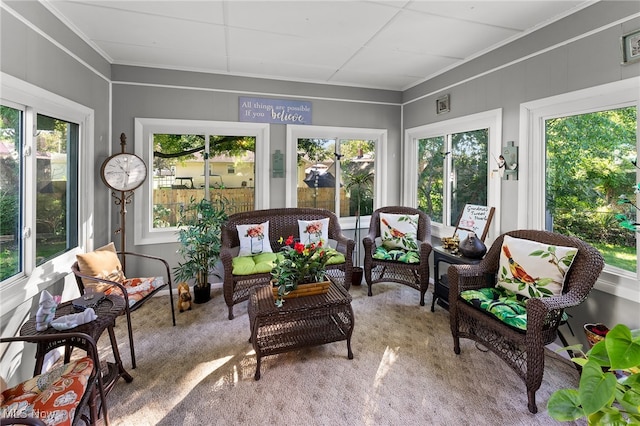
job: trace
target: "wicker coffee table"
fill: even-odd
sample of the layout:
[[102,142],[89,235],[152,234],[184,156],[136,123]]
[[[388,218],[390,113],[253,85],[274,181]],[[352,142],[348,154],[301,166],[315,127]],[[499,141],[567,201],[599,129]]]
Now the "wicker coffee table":
[[260,380],[261,357],[342,340],[347,340],[348,359],[353,359],[353,354],[351,348],[351,337],[354,325],[354,316],[351,304],[352,299],[347,290],[343,287],[332,282],[326,294],[287,299],[281,309],[275,306],[271,286],[258,287],[251,290],[249,297],[248,310],[251,332],[250,340],[256,353],[257,361],[255,376],[255,380]]

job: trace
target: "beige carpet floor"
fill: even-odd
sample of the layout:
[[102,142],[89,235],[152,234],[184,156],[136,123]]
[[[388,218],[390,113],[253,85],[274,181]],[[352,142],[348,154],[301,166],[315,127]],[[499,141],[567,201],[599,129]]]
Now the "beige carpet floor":
[[[212,289],[212,300],[177,315],[177,327],[171,327],[168,296],[157,297],[132,314],[138,367],[132,371],[124,321],[121,317],[116,328],[119,347],[126,367],[135,378],[130,384],[120,380],[108,396],[110,419],[114,425],[458,425],[538,425],[559,424],[548,416],[546,406],[549,396],[557,389],[577,386],[579,375],[570,363],[550,351],[546,359],[546,370],[541,389],[537,393],[539,414],[528,413],[525,384],[493,354],[479,350],[473,341],[462,340],[462,353],[457,356],[453,352],[447,312],[438,306],[433,314],[430,310],[431,292],[427,297],[427,306],[420,307],[418,292],[403,285],[375,284],[373,297],[366,297],[366,286],[352,287],[355,326],[352,341],[354,360],[348,360],[345,341],[263,358],[260,381],[254,381],[255,355],[249,341],[249,325],[246,302],[235,306],[235,320],[228,321],[221,288]],[[107,353],[108,339],[104,335],[99,342],[102,355]]]

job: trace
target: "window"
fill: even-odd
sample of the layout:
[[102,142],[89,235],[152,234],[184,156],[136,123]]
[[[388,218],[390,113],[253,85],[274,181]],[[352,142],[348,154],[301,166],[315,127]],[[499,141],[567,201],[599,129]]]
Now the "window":
[[[91,222],[81,212],[78,193],[89,193],[88,184],[81,184],[80,176],[93,175],[92,165],[83,166],[80,157],[82,143],[89,144],[88,136],[93,124],[93,112],[82,106],[2,73],[2,98],[0,104],[0,228],[0,278],[3,294],[3,307],[11,305],[6,299],[17,295],[28,298],[40,291],[36,284],[42,284],[42,275],[46,270],[46,279],[51,282],[67,274],[76,252],[83,243]],[[82,150],[84,156],[92,156],[92,149],[88,147]],[[93,205],[93,197],[89,195],[85,197],[87,205]]]
[[[404,204],[416,207],[430,215],[435,236],[451,236],[453,229],[465,204],[475,204],[497,207],[491,227],[496,230],[499,225],[498,207],[500,207],[500,178],[497,172],[497,161],[492,161],[499,156],[501,119],[501,109],[488,112],[446,121],[407,130],[405,135],[404,178]],[[494,235],[496,231],[489,234],[489,239]]]
[[[255,149],[255,136],[233,136],[155,133],[153,137],[153,217],[152,228],[175,227],[180,217],[181,208],[192,200],[211,199],[223,199],[228,201],[227,210],[228,214],[254,209],[254,188],[247,185],[247,181],[254,181]],[[235,172],[229,174],[230,169]]]
[[373,210],[373,189],[375,174],[375,142],[370,140],[350,140],[340,139],[336,144],[336,139],[306,139],[302,138],[297,140],[298,165],[297,193],[298,207],[324,208],[334,212],[340,217],[356,216],[359,199],[361,215],[370,215]]
[[617,214],[636,216],[635,209],[628,209],[629,205],[617,203],[621,194],[631,196],[638,180],[633,162],[637,159],[636,143],[637,109],[633,106],[623,108],[545,119],[546,164],[545,229],[568,235],[574,235],[594,245],[603,255],[607,264],[636,274],[637,266],[636,233],[619,226],[616,218]]
[[355,224],[355,218],[359,206],[361,216],[366,216],[361,226],[368,226],[366,221],[376,206],[384,205],[386,198],[379,177],[384,165],[375,159],[383,157],[386,150],[386,131],[370,129],[332,128],[316,126],[288,126],[287,145],[287,206],[323,208],[333,211],[339,218],[349,218],[341,221],[343,226],[350,227]]
[[268,162],[256,162],[255,158],[268,158],[268,125],[249,123],[233,123],[181,120],[136,119],[136,140],[141,140],[136,153],[152,166],[152,178],[141,187],[134,201],[136,222],[144,225],[135,228],[135,244],[142,244],[176,241],[176,226],[180,216],[180,208],[194,199],[224,199],[228,201],[228,214],[268,207]]
[[521,139],[530,141],[520,145],[520,163],[519,168],[518,199],[519,208],[518,228],[548,229],[577,236],[595,245],[604,254],[606,266],[595,288],[636,301],[640,295],[637,270],[638,243],[637,232],[620,230],[620,224],[614,219],[616,210],[624,206],[617,205],[617,196],[625,194],[637,202],[637,194],[633,194],[633,188],[640,178],[632,163],[637,158],[638,107],[640,88],[640,79],[634,78],[526,103],[521,105]]
[[22,243],[21,226],[23,213],[21,207],[21,195],[23,191],[23,167],[20,154],[24,147],[23,126],[23,111],[3,105],[0,108],[0,145],[2,152],[0,159],[0,214],[2,218],[0,222],[0,233],[1,237],[0,244],[0,281],[3,281],[22,272]]
[[489,129],[479,129],[474,131],[462,132],[418,140],[418,208],[428,214],[432,221],[454,227],[465,204],[487,205],[488,130]]

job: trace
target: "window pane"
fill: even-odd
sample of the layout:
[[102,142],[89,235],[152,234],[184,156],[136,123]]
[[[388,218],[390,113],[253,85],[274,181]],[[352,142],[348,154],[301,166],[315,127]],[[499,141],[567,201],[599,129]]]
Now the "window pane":
[[[154,134],[153,210],[154,214],[153,227],[160,228],[176,226],[181,206],[189,203],[192,198],[198,200],[207,197],[212,200],[221,197],[228,201],[227,213],[254,210],[255,150],[255,137],[237,136],[210,136],[207,144],[205,135]],[[207,160],[205,153],[210,152]]]
[[[209,163],[209,186],[210,190],[209,199],[213,200],[220,197],[228,201],[227,213],[231,214],[237,212],[252,211],[255,207],[254,195],[255,169],[255,137],[241,136],[210,136],[209,145],[210,158]],[[200,185],[205,188],[204,180]]]
[[487,199],[488,175],[487,171],[488,151],[488,129],[478,130],[451,134],[452,144],[451,152],[452,164],[450,177],[451,181],[451,211],[449,224],[455,224],[465,204],[487,205]]
[[361,216],[371,215],[373,211],[373,194],[375,171],[375,142],[371,140],[340,140],[340,160],[341,174],[340,179],[342,179],[340,205],[340,216],[356,216],[359,208],[359,212]]
[[20,110],[0,105],[0,213],[1,217],[0,224],[0,281],[4,280],[21,272],[22,268],[21,256],[22,250],[22,242],[20,230],[21,224],[20,195],[22,191],[22,167],[20,154],[22,150],[23,140],[22,130],[23,114]]
[[37,197],[36,216],[36,265],[39,265],[77,245],[77,173],[78,125],[54,118],[38,114],[37,119],[36,146],[37,177],[36,182]]
[[423,139],[418,140],[418,208],[428,214],[433,222],[443,223],[443,180],[445,155],[442,154],[445,152],[445,138],[442,136]]
[[[336,212],[335,190],[336,186],[336,166],[334,153],[336,148],[336,141],[332,139],[298,139],[297,145],[298,161],[297,197],[298,201],[298,207],[324,208]],[[345,203],[345,208],[348,209],[349,204]]]
[[551,119],[545,122],[546,152],[546,229],[568,235],[574,235],[590,243],[601,251],[607,264],[629,271],[637,272],[636,232],[622,228],[615,218],[616,214],[628,214],[630,218],[636,218],[636,212],[632,205],[618,203],[620,195],[625,194],[634,201],[635,197],[633,190],[637,183],[637,175],[633,163],[637,157],[636,143],[637,112],[635,107],[625,108]]

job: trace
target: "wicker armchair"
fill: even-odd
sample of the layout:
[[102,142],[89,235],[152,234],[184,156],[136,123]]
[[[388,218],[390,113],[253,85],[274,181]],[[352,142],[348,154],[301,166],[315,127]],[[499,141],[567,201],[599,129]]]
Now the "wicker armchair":
[[[545,359],[544,346],[551,343],[558,337],[558,330],[565,309],[578,305],[585,300],[604,266],[603,258],[597,250],[588,244],[576,238],[545,231],[529,230],[510,231],[497,238],[482,261],[476,265],[452,265],[448,268],[450,317],[450,325],[454,343],[454,353],[460,354],[460,338],[472,339],[491,350],[506,362],[525,382],[528,396],[528,408],[531,413],[537,413],[535,393],[540,388],[543,376]],[[502,243],[505,235],[517,238],[530,240],[552,245],[575,247],[579,250],[565,278],[563,294],[556,296],[528,299],[526,306],[527,321],[526,332],[517,330],[464,301],[459,295],[464,290],[494,287],[498,270]]]
[[[431,224],[429,216],[420,210],[414,208],[398,206],[390,206],[377,209],[372,213],[368,235],[363,239],[364,253],[364,273],[368,288],[368,296],[372,296],[372,284],[380,282],[394,282],[406,285],[420,291],[420,305],[424,306],[424,299],[429,283],[429,256],[432,250],[431,239]],[[418,222],[417,238],[419,242],[419,252],[420,262],[411,264],[397,261],[375,259],[373,255],[381,241],[380,213],[419,215]]]
[[223,288],[225,301],[228,307],[230,320],[234,318],[233,309],[234,305],[248,299],[251,288],[269,284],[271,279],[271,273],[257,273],[249,275],[233,275],[233,258],[237,256],[240,243],[237,229],[238,225],[254,224],[263,223],[269,220],[269,235],[271,247],[274,252],[280,251],[285,242],[277,242],[281,237],[286,238],[290,236],[299,237],[298,219],[308,221],[329,218],[328,237],[331,245],[335,245],[335,249],[345,256],[345,262],[341,264],[328,266],[326,274],[330,276],[332,281],[341,284],[348,290],[352,280],[353,263],[352,254],[356,243],[343,234],[337,216],[328,210],[315,208],[280,208],[251,211],[238,213],[231,215],[222,230],[222,245],[220,258],[223,264],[224,270]]

